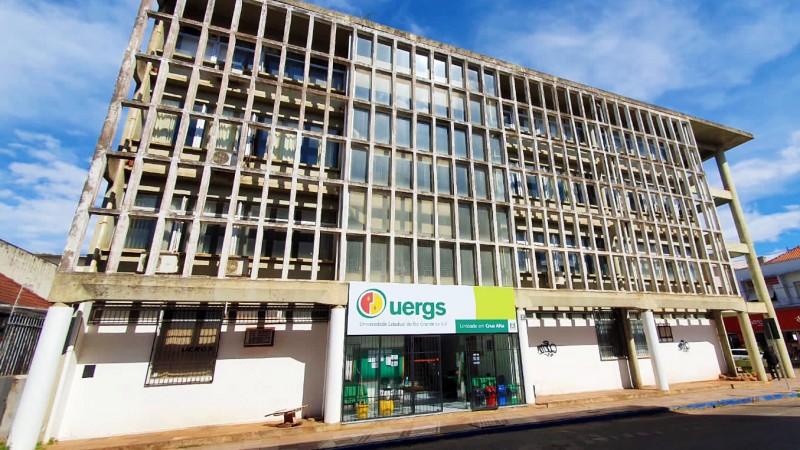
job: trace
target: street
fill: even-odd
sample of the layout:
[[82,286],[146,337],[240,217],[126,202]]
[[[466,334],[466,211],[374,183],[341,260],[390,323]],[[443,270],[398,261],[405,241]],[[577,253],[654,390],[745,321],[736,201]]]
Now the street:
[[403,447],[410,449],[450,449],[457,448],[504,449],[648,449],[751,449],[755,448],[782,449],[800,449],[800,398],[739,406],[680,413],[671,412],[652,416],[562,426],[504,433],[484,434],[472,437],[427,442]]

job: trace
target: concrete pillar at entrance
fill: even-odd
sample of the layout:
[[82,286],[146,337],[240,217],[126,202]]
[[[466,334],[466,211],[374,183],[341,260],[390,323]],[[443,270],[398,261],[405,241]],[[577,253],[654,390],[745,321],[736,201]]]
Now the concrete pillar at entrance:
[[522,382],[524,390],[525,399],[527,404],[535,404],[535,392],[533,388],[533,372],[529,355],[529,348],[528,329],[525,311],[523,308],[518,308],[517,313],[518,330],[519,340],[520,358],[522,369]]
[[632,384],[635,389],[641,389],[643,386],[636,347],[631,325],[631,322],[628,316],[628,312],[623,310],[622,315],[624,336],[626,341],[628,353],[628,361]]
[[642,313],[643,325],[652,366],[656,381],[656,385],[659,390],[665,391],[669,390],[666,374],[666,368],[663,363],[660,353],[659,344],[659,339],[652,310],[647,310]]
[[768,381],[767,377],[752,327],[749,316],[746,312],[737,312],[737,316],[744,339],[746,348],[752,365],[753,370],[756,374],[759,381]]
[[721,312],[721,311],[715,309],[712,313],[712,319],[714,322],[721,348],[727,367],[727,374],[732,376],[736,375],[736,368],[727,334]]
[[741,242],[747,246],[749,252],[745,255],[749,270],[758,300],[765,304],[767,313],[764,317],[774,318],[779,338],[775,340],[781,365],[785,370],[787,378],[795,378],[792,364],[774,308],[761,269],[755,249],[746,224],[742,207],[737,194],[730,169],[724,151],[718,151],[715,156],[723,185],[731,194],[730,210]]
[[72,308],[60,303],[51,307],[48,311],[31,364],[27,379],[10,433],[7,445],[15,450],[30,450],[35,449],[50,402],[58,372],[58,368],[65,341],[69,328],[73,312]]
[[344,355],[345,342],[345,307],[337,306],[331,310],[330,319],[328,326],[328,346],[324,395],[324,422],[329,423],[337,423],[341,422],[342,400]]

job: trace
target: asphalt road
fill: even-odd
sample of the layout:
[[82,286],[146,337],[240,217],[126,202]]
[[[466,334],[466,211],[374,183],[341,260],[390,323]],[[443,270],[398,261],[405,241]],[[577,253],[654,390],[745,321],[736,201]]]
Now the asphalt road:
[[406,449],[445,449],[449,450],[486,449],[510,450],[515,449],[638,449],[650,450],[663,449],[723,449],[727,450],[748,449],[770,450],[783,449],[800,449],[800,399],[790,399],[683,413],[666,413],[658,415],[582,424],[566,425],[540,429],[480,435],[466,438],[450,439],[402,446]]

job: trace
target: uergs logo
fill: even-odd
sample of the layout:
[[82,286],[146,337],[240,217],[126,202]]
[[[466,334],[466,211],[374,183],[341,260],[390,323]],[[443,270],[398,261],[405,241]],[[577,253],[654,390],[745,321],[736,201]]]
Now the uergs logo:
[[375,289],[370,289],[360,294],[357,305],[357,309],[360,315],[366,318],[374,318],[380,315],[385,310],[387,303],[386,296],[382,291]]

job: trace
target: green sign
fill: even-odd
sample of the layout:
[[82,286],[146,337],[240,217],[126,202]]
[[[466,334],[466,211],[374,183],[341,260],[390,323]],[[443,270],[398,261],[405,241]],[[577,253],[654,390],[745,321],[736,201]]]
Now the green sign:
[[492,333],[509,333],[509,320],[456,320],[456,334],[469,334]]

